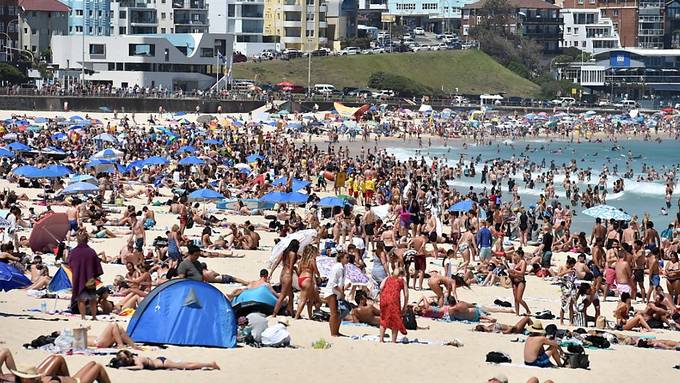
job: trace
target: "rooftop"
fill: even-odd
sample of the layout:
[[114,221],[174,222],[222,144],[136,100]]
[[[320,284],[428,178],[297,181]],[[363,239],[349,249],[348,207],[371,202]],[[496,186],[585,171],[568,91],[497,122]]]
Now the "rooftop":
[[23,10],[28,11],[34,11],[57,12],[69,12],[69,7],[57,0],[19,0],[19,5]]
[[[560,9],[560,7],[542,0],[508,0],[508,4],[514,8],[539,9]],[[486,0],[482,0],[477,2],[465,5],[464,8],[469,9],[482,9]]]

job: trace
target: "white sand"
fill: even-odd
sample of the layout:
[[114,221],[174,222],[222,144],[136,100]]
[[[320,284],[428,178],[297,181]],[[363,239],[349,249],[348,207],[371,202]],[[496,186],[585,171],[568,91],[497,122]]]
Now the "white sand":
[[[584,382],[643,381],[652,378],[659,382],[677,381],[680,374],[671,367],[680,362],[680,356],[677,352],[634,348],[630,346],[615,346],[610,350],[588,351],[592,370],[551,369],[547,370],[522,367],[523,344],[510,342],[519,336],[477,333],[471,331],[473,324],[445,323],[419,318],[419,326],[430,326],[430,330],[410,331],[407,337],[446,341],[457,337],[466,344],[462,348],[422,345],[380,344],[372,342],[330,338],[328,324],[305,320],[291,321],[292,342],[298,349],[259,349],[244,347],[229,350],[171,346],[164,350],[142,352],[148,356],[161,356],[184,361],[217,361],[223,371],[129,371],[106,369],[114,382],[212,382],[216,381],[253,382],[274,381],[278,382],[339,381],[347,382],[365,380],[381,382],[439,381],[484,382],[496,373],[503,372],[514,382],[524,382],[531,376],[563,382]],[[0,295],[0,330],[0,347],[10,347],[18,363],[37,363],[48,355],[44,351],[24,350],[21,345],[50,332],[81,326],[93,326],[92,334],[97,334],[108,322],[81,321],[79,317],[54,316],[37,313],[25,313],[24,309],[39,309],[41,301],[27,296],[25,291],[14,291]],[[250,280],[257,279],[259,270],[264,267],[273,243],[274,233],[262,233],[262,251],[238,251],[246,254],[246,258],[204,259],[211,269]],[[533,312],[549,309],[555,314],[559,313],[559,288],[531,276],[524,296]],[[459,297],[465,301],[488,305],[496,298],[512,301],[512,291],[498,287],[474,287],[470,290],[458,289]],[[154,208],[158,222],[156,229],[147,232],[148,243],[178,221],[176,216],[165,213],[165,208]],[[105,240],[93,240],[92,247],[108,254],[117,253],[125,242],[125,237]],[[72,374],[90,359],[106,365],[112,356],[66,356]],[[510,354],[514,362],[512,366],[497,366],[484,363],[488,351],[502,351]],[[343,326],[340,331],[347,335],[378,334],[378,328]],[[104,265],[104,283],[111,283],[115,275],[125,273],[122,265]],[[327,350],[313,350],[310,344],[321,338],[331,342],[333,346]],[[653,334],[659,338],[680,340],[680,332],[658,331]],[[610,319],[615,303],[611,297],[603,304],[602,313]],[[502,323],[514,324],[518,319],[512,314],[494,314]],[[230,220],[238,223],[248,218],[255,223],[264,223],[263,218],[230,216]],[[65,318],[69,321],[29,320],[14,316],[27,314],[39,319]],[[410,300],[418,300],[423,293],[411,290]],[[143,199],[125,201],[141,208]],[[65,309],[68,301],[61,300],[57,302],[58,309]],[[199,235],[200,227],[188,231],[188,235]],[[17,192],[28,192],[35,196],[36,190],[17,189]],[[54,307],[54,300],[47,300],[48,308]],[[439,269],[436,265],[428,264],[428,270]],[[2,180],[0,188],[12,187]],[[92,117],[103,118],[104,114],[92,113]],[[566,255],[562,254],[554,258],[563,261]],[[543,321],[545,326],[556,321]],[[59,115],[85,114],[73,112]],[[38,213],[45,208],[35,206]],[[225,286],[216,285],[225,292]],[[51,115],[40,111],[41,116]],[[272,280],[279,281],[276,274]],[[121,318],[123,326],[127,319]]]

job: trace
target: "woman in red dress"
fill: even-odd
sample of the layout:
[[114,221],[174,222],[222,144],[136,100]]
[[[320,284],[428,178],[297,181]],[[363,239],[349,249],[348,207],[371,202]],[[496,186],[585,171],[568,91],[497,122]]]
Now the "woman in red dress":
[[[408,299],[408,290],[403,279],[404,272],[402,268],[395,268],[391,276],[384,279],[381,284],[380,303],[380,342],[384,342],[385,330],[390,328],[391,332],[392,343],[396,343],[397,335],[397,330],[405,335],[407,332],[402,320],[401,314],[405,310]],[[404,294],[403,305],[401,299],[401,291]]]

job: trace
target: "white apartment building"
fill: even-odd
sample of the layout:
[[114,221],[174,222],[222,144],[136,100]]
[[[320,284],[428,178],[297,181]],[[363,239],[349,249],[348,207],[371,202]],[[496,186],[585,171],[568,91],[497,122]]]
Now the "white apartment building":
[[563,18],[563,30],[561,48],[568,48],[573,47],[592,54],[605,50],[612,49],[620,47],[620,40],[617,32],[611,19],[607,17],[603,17],[600,9],[561,9],[560,14]]
[[209,29],[209,33],[228,33],[234,35],[234,50],[242,53],[250,57],[268,49],[276,49],[275,37],[271,36],[264,36],[264,12],[265,0],[208,0],[208,17],[211,22]]
[[111,35],[167,34],[180,33],[208,33],[209,28],[208,15],[208,7],[205,0],[111,0]]
[[232,54],[233,36],[225,34],[176,34],[170,35],[84,36],[53,36],[51,42],[53,54],[52,63],[57,68],[57,75],[63,83],[83,81],[82,72],[84,66],[84,81],[97,84],[110,85],[117,88],[140,87],[158,87],[171,90],[183,90],[208,89],[215,83],[217,77],[222,77],[226,71],[219,58],[218,52],[224,57],[228,57]]

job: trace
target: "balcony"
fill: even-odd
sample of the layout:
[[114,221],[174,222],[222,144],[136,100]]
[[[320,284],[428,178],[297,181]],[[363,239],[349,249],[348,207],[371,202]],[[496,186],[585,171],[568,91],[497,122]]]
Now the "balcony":
[[525,17],[527,18],[522,18],[520,19],[523,25],[524,24],[536,24],[549,25],[547,24],[554,25],[563,25],[563,17],[556,17],[552,18],[542,17]]
[[283,21],[283,27],[293,27],[300,28],[302,23],[301,22],[300,20],[285,20],[287,21]]
[[300,5],[285,5],[285,3],[282,7],[282,10],[285,12],[302,12],[302,6]]
[[663,36],[664,34],[664,30],[662,29],[641,29],[637,32],[639,36],[650,36],[654,37],[659,36]]
[[198,19],[198,20],[186,18],[182,18],[178,19],[176,18],[173,22],[177,25],[181,25],[202,26],[206,26],[208,25],[207,20],[207,18]]

